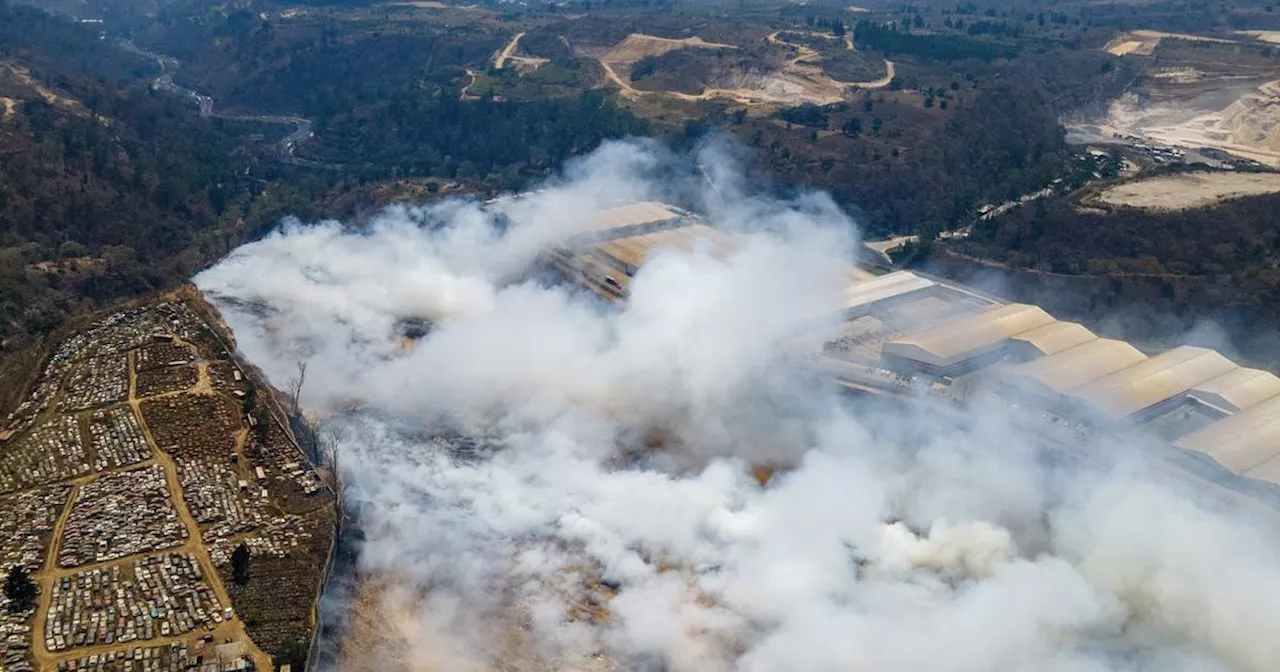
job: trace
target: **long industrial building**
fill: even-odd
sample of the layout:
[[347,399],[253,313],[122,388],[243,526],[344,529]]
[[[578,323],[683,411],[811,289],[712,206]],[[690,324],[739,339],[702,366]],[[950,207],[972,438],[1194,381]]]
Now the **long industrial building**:
[[1058,409],[1065,404],[1067,391],[1134,365],[1148,359],[1144,354],[1126,342],[1103,338],[1096,338],[1079,345],[1011,368],[1001,376],[1003,389],[1012,390],[1014,394],[1037,402],[1045,408]]
[[883,350],[886,365],[895,370],[915,369],[942,376],[952,376],[962,374],[998,360],[1004,355],[1002,351],[1010,338],[1053,323],[1054,318],[1038,307],[1024,304],[1007,304],[973,315],[946,322],[923,331],[885,343]]
[[[1005,302],[951,282],[909,271],[880,272],[852,266],[842,300],[829,315],[815,316],[813,329],[822,329],[822,349],[805,358],[849,389],[880,394],[913,395],[923,390],[959,399],[975,390],[993,390],[1002,400],[1033,415],[1060,418],[1085,428],[1143,424],[1167,440],[1175,454],[1193,456],[1192,471],[1213,478],[1236,478],[1231,487],[1260,488],[1280,502],[1280,401],[1280,377],[1258,369],[1243,368],[1212,349],[1184,346],[1149,356],[1127,342],[1100,337],[1081,324],[1057,320],[1038,306]],[[547,256],[565,275],[612,301],[625,302],[632,278],[662,250],[695,251],[722,258],[744,245],[746,234],[724,232],[706,225],[696,215],[665,204],[645,202],[601,210],[581,234]],[[797,343],[811,344],[813,339],[797,338]]]
[[1230,472],[1251,479],[1280,485],[1280,395],[1271,398],[1216,422],[1176,441],[1175,446],[1199,456],[1206,457]]

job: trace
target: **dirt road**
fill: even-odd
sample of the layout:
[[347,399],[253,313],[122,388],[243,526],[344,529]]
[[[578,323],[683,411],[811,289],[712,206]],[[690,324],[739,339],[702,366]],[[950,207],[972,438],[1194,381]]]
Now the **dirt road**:
[[523,31],[516,34],[511,40],[497,55],[494,61],[494,67],[498,69],[503,68],[506,60],[512,57],[518,47],[519,40],[527,34]]
[[[785,41],[779,37],[779,32],[775,32],[766,37],[771,43],[796,49],[796,55],[787,62],[788,68],[808,70],[813,66],[807,66],[803,62],[821,61],[822,57],[819,52],[807,45]],[[860,82],[845,82],[826,76],[825,72],[821,73],[831,82],[836,85],[845,87],[856,86],[860,88],[882,88],[888,85],[895,75],[894,63],[886,58],[886,75],[879,79]],[[851,34],[845,34],[845,41],[846,50],[854,50]]]
[[474,100],[479,98],[469,93],[470,88],[477,82],[478,74],[471,69],[467,69],[466,72],[470,79],[468,83],[460,90],[460,100]]
[[[707,42],[695,37],[681,40],[633,34],[598,59],[608,81],[618,88],[622,97],[632,99],[647,95],[659,95],[691,102],[727,98],[744,105],[776,104],[791,105],[809,102],[827,104],[843,100],[847,89],[854,86],[865,89],[886,87],[895,76],[894,64],[886,59],[886,76],[866,82],[842,82],[832,79],[819,67],[810,63],[822,59],[817,51],[806,45],[785,42],[776,31],[765,38],[772,43],[793,48],[797,51],[775,75],[767,76],[757,86],[708,88],[697,94],[669,91],[642,91],[635,88],[617,71],[616,66],[633,63],[640,58],[682,48],[738,48],[731,45]],[[851,37],[846,35],[845,48],[853,49]]]
[[[129,353],[127,360],[129,379],[128,401],[153,456],[148,460],[71,480],[73,488],[66,503],[56,522],[43,566],[35,577],[42,587],[32,628],[32,645],[30,652],[37,669],[52,672],[63,661],[130,648],[163,646],[174,642],[191,641],[203,634],[211,634],[217,642],[229,640],[244,642],[246,651],[258,670],[265,672],[273,670],[271,658],[254,643],[245,631],[243,622],[237,618],[217,624],[212,630],[197,630],[179,635],[159,636],[146,640],[81,647],[59,652],[46,649],[44,634],[52,599],[52,586],[55,581],[82,571],[128,565],[141,557],[155,553],[187,553],[195,556],[206,583],[213,591],[222,607],[232,607],[232,601],[202,541],[200,527],[187,506],[174,460],[158,446],[141,413],[140,405],[143,398],[138,397],[134,361],[135,353]],[[136,469],[158,463],[163,469],[176,514],[186,527],[187,537],[181,545],[161,550],[147,551],[100,563],[93,563],[70,568],[60,568],[57,563],[60,541],[78,490],[82,485],[106,473]],[[190,392],[212,394],[207,365],[199,366],[200,376]],[[237,450],[244,440],[242,435],[238,439]]]

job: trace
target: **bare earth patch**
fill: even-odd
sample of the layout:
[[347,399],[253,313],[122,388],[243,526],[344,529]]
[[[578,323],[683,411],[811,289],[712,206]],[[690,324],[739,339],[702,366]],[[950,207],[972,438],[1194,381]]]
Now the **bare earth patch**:
[[1186,34],[1147,30],[1135,30],[1120,35],[1108,42],[1102,49],[1108,53],[1118,56],[1130,55],[1151,56],[1162,39],[1173,39],[1231,44],[1233,40]]
[[[1239,93],[1236,100],[1224,108],[1198,111],[1189,104],[1179,100],[1149,106],[1132,93],[1122,96],[1110,104],[1106,119],[1097,125],[1105,137],[1132,135],[1164,145],[1194,149],[1207,147],[1217,149],[1276,168],[1280,168],[1280,79]],[[1156,78],[1181,84],[1178,78],[1202,83],[1205,91],[1217,83],[1204,80],[1195,70],[1184,68],[1159,72]],[[1232,82],[1223,80],[1221,87],[1232,87]]]
[[1230,199],[1280,192],[1280,173],[1195,172],[1177,175],[1157,177],[1120,184],[1104,190],[1097,197],[1096,201],[1114,206],[1124,206],[1156,211],[1184,210],[1205,207]]
[[[632,99],[648,94],[656,94],[691,102],[719,98],[729,99],[744,105],[796,105],[804,103],[827,104],[843,101],[850,87],[868,89],[886,87],[895,75],[894,63],[886,60],[886,76],[876,80],[863,82],[842,82],[834,80],[816,64],[821,58],[817,51],[806,45],[784,42],[776,32],[768,36],[769,42],[794,48],[795,53],[779,71],[771,73],[742,72],[733,77],[728,86],[709,88],[698,94],[674,92],[646,92],[635,89],[624,74],[627,67],[644,57],[661,55],[680,48],[737,49],[734,45],[707,42],[696,36],[679,40],[633,33],[599,59],[608,80],[619,88],[622,96]],[[853,50],[852,42],[847,40],[846,47]]]
[[1236,31],[1237,34],[1246,35],[1253,37],[1259,41],[1280,44],[1280,31],[1256,30],[1245,30],[1243,31]]

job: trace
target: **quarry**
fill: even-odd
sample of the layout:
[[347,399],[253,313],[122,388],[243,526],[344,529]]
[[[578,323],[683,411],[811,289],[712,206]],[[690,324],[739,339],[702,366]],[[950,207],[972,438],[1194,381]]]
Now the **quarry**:
[[1239,39],[1138,30],[1123,34],[1102,47],[1105,52],[1139,62],[1143,70],[1125,92],[1085,122],[1068,124],[1068,128],[1086,129],[1096,138],[1141,149],[1174,148],[1220,157],[1227,156],[1274,169],[1280,166],[1280,136],[1275,135],[1280,116],[1280,89],[1268,62],[1244,50],[1251,38],[1265,43],[1267,33],[1255,31]]

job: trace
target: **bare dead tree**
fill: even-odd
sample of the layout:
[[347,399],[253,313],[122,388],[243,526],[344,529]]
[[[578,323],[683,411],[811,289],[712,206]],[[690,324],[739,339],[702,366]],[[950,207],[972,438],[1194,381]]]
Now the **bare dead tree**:
[[319,453],[322,460],[329,468],[331,483],[334,492],[336,512],[335,519],[335,540],[340,535],[343,519],[345,515],[344,508],[346,485],[346,480],[342,470],[341,455],[342,448],[349,436],[349,430],[347,426],[334,418],[330,418],[319,427],[316,433],[319,444]]
[[301,412],[300,399],[305,381],[307,368],[308,364],[306,360],[298,360],[296,373],[289,381],[290,412],[292,417],[298,417]]

